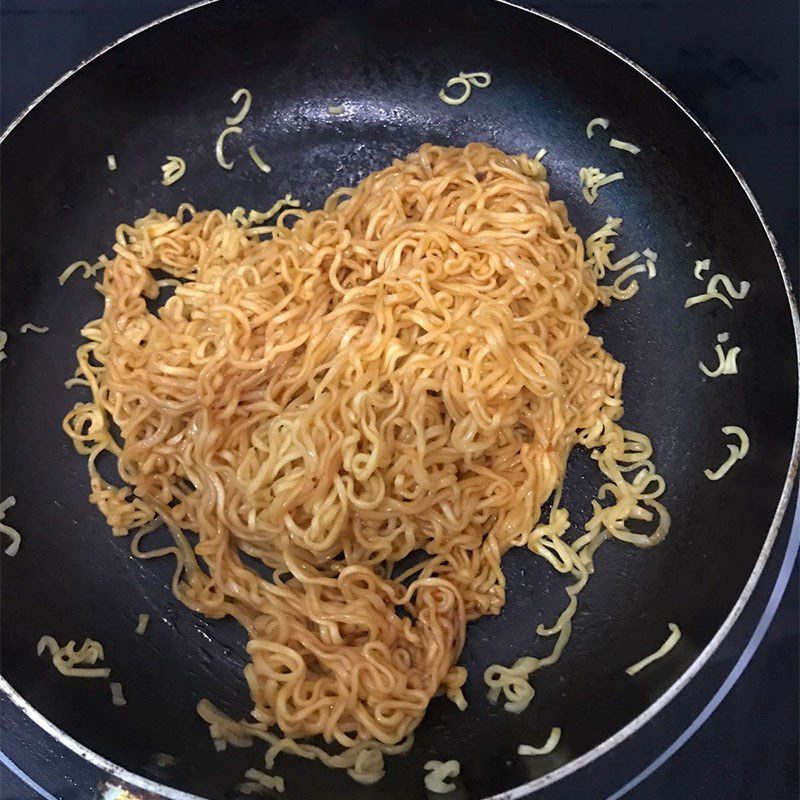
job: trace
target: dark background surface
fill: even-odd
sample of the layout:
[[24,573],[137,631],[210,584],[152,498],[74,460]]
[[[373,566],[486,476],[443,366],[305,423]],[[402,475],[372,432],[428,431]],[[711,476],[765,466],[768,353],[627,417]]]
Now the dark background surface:
[[[630,56],[672,89],[706,125],[753,189],[784,253],[792,276],[797,277],[798,253],[798,88],[797,65],[798,29],[796,3],[784,0],[721,2],[693,0],[610,1],[564,0],[539,3],[536,7],[583,28]],[[797,568],[766,641],[741,680],[704,728],[665,766],[629,795],[634,798],[766,798],[777,800],[798,797],[798,715],[800,711],[798,692],[798,577]],[[182,0],[5,0],[0,7],[2,61],[0,119],[4,128],[22,108],[64,72],[108,42],[151,19],[186,5]],[[0,765],[0,796],[9,800],[24,800],[35,795]],[[735,646],[723,647],[714,659],[721,670],[731,666],[737,655]],[[56,795],[65,792],[64,783],[48,785],[46,774],[34,777]],[[580,800],[594,796],[588,771]],[[15,742],[5,737],[2,744],[7,755],[14,760]],[[79,800],[90,795],[77,788],[70,796]]]

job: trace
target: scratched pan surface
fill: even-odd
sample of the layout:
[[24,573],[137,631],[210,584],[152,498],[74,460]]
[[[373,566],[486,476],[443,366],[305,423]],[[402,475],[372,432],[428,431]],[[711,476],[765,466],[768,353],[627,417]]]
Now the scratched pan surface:
[[[319,0],[251,2],[220,1],[169,19],[115,46],[53,91],[13,128],[2,145],[2,327],[11,334],[2,373],[2,494],[18,497],[10,519],[25,535],[18,558],[2,562],[2,673],[22,698],[75,740],[135,775],[208,798],[228,797],[248,766],[259,766],[262,747],[216,754],[194,705],[206,696],[234,715],[246,715],[251,703],[242,677],[244,636],[234,621],[206,621],[183,608],[169,593],[170,562],[137,562],[88,502],[85,464],[61,431],[60,420],[78,396],[62,386],[72,371],[81,323],[102,313],[99,297],[77,276],[61,288],[55,278],[69,262],[110,251],[114,226],[157,208],[171,212],[183,200],[202,208],[265,207],[288,191],[315,208],[327,194],[429,141],[454,145],[483,140],[509,152],[547,150],[553,196],[567,201],[572,219],[585,236],[612,214],[625,218],[618,254],[649,246],[659,252],[658,275],[629,302],[592,313],[591,325],[625,364],[626,425],[650,435],[666,484],[673,529],[664,544],[648,552],[610,542],[597,555],[597,573],[582,596],[571,643],[558,664],[537,676],[535,701],[517,717],[487,703],[481,675],[487,665],[549,650],[534,634],[537,623],[551,621],[565,603],[564,582],[527,551],[507,555],[508,603],[501,616],[471,624],[462,661],[469,669],[469,709],[461,714],[447,700],[434,699],[410,754],[389,761],[386,779],[376,787],[358,787],[344,775],[283,756],[278,763],[290,798],[421,798],[424,761],[454,758],[462,762],[460,797],[483,797],[523,787],[596,748],[676,689],[732,613],[764,551],[790,466],[797,404],[796,354],[792,315],[778,261],[754,206],[714,145],[671,98],[635,68],[589,39],[553,21],[487,0],[449,3],[394,0],[333,4]],[[103,642],[114,676],[123,684],[128,706],[116,709],[104,681],[66,680],[34,652],[37,639],[46,632],[63,641],[91,636]],[[684,311],[684,300],[704,289],[691,273],[695,259],[708,258],[735,281],[751,281],[750,294],[730,310],[715,301]],[[250,88],[254,101],[241,139],[227,142],[237,166],[227,173],[214,162],[214,142],[238,86]],[[580,525],[600,479],[586,453],[574,453],[567,473],[566,503]],[[721,426],[741,425],[751,434],[751,452],[724,480],[711,484],[702,469],[720,464],[727,452]],[[489,70],[493,83],[459,107],[445,106],[436,96],[444,81],[460,71]],[[716,363],[712,347],[723,330],[741,350],[739,376],[705,379],[696,362]],[[625,180],[605,188],[592,208],[581,199],[576,172],[587,164],[625,172]],[[631,680],[623,669],[661,644],[670,621],[679,622],[684,638],[671,656]],[[611,149],[603,132],[587,141],[584,125],[598,114],[612,118],[611,134],[643,148],[638,157]],[[515,755],[518,742],[540,743],[555,724],[565,731],[561,746],[548,758],[522,760]],[[187,174],[177,185],[162,187],[159,168],[168,153],[186,158]],[[273,167],[269,175],[260,174],[245,153],[253,142]],[[178,766],[159,770],[151,758],[158,750],[178,757]],[[133,633],[138,613],[152,615],[146,637]],[[28,321],[51,328],[45,336],[17,333]],[[116,154],[117,171],[105,167],[108,153]],[[330,116],[328,105],[342,105],[342,115]]]

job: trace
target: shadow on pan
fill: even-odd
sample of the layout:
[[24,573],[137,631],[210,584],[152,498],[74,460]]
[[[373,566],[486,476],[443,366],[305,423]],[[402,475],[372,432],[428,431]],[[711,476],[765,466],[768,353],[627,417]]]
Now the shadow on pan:
[[[286,777],[286,797],[423,798],[423,762],[456,758],[462,766],[460,797],[483,797],[517,789],[591,751],[666,696],[725,624],[764,553],[792,460],[797,401],[797,368],[792,312],[776,254],[754,206],[715,146],[665,92],[621,59],[559,23],[488,0],[449,3],[380,0],[334,5],[317,0],[266,3],[222,0],[164,21],[102,54],[44,99],[2,141],[2,320],[10,338],[2,371],[2,494],[18,497],[12,521],[25,537],[17,559],[4,564],[2,586],[2,673],[22,698],[81,744],[137,775],[204,797],[227,797],[248,766],[260,766],[263,747],[215,753],[206,728],[193,709],[206,696],[234,716],[246,716],[251,703],[243,677],[244,637],[236,622],[199,619],[176,602],[169,591],[170,562],[137,562],[89,503],[85,464],[60,430],[61,417],[78,397],[62,385],[72,373],[81,324],[101,313],[99,297],[79,278],[60,287],[55,277],[72,261],[110,251],[115,225],[156,208],[171,212],[184,200],[202,208],[265,207],[289,191],[314,208],[337,186],[348,185],[426,142],[459,145],[482,140],[511,153],[546,148],[553,197],[566,200],[572,221],[585,236],[611,215],[624,217],[618,253],[649,247],[659,252],[658,274],[633,300],[593,314],[589,322],[614,356],[625,362],[625,424],[652,437],[673,520],[669,539],[649,552],[611,542],[599,550],[596,576],[584,591],[570,644],[559,662],[536,677],[537,697],[524,714],[511,715],[485,701],[484,668],[549,648],[534,635],[537,623],[553,619],[564,604],[563,582],[527,551],[507,554],[508,602],[501,616],[472,623],[461,663],[470,671],[464,714],[444,699],[434,699],[409,755],[389,760],[386,778],[376,787],[359,787],[343,774],[282,755],[275,770]],[[128,706],[113,707],[105,682],[63,680],[34,649],[45,632],[63,641],[91,636],[104,644],[113,675],[124,685]],[[732,310],[711,302],[685,311],[684,300],[704,289],[691,273],[696,258],[753,287]],[[250,89],[254,98],[240,141],[228,140],[235,168],[227,173],[214,160],[214,143],[232,109],[228,99],[240,85]],[[580,525],[601,478],[585,453],[575,451],[567,473],[565,502]],[[724,480],[711,484],[702,475],[726,456],[723,425],[742,425],[750,434],[751,452]],[[493,84],[456,108],[441,103],[437,93],[451,75],[489,70]],[[712,350],[721,331],[741,348],[739,375],[708,380],[696,362],[716,363]],[[581,199],[577,170],[588,165],[625,173],[625,180],[606,187],[593,207]],[[670,656],[631,680],[623,670],[663,642],[669,621],[680,624],[684,638]],[[642,147],[636,156],[609,148],[602,132],[587,141],[585,123],[598,115],[612,119],[611,135]],[[555,724],[564,730],[561,746],[545,759],[520,759],[517,744],[542,742]],[[186,159],[187,175],[174,186],[162,187],[160,167],[169,153]],[[252,142],[273,168],[264,176],[246,156]],[[51,327],[46,337],[16,335],[25,321]],[[179,764],[159,769],[152,758],[157,751],[173,754]],[[152,615],[146,637],[133,634],[139,613]],[[119,168],[110,173],[105,158],[113,152]]]

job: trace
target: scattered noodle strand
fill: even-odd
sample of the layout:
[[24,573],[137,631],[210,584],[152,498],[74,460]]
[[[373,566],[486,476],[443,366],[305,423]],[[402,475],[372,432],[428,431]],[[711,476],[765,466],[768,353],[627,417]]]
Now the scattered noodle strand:
[[238,126],[231,126],[224,129],[219,135],[216,141],[215,148],[215,156],[218,163],[221,167],[227,170],[231,170],[234,166],[234,162],[225,160],[224,155],[224,144],[227,137],[232,134],[242,135],[242,128]]
[[471,73],[460,73],[460,77],[466,78],[473,87],[482,89],[487,88],[491,83],[491,75],[487,72],[475,72]]
[[722,428],[723,434],[736,436],[739,441],[738,445],[734,445],[728,444],[729,456],[717,470],[704,469],[704,474],[709,480],[714,481],[719,480],[726,475],[737,461],[744,459],[748,452],[750,444],[748,435],[740,426],[726,426]]
[[161,169],[163,175],[162,180],[163,186],[170,186],[182,178],[186,171],[186,164],[183,158],[175,156],[167,156],[167,160]]
[[452,778],[457,777],[460,773],[460,766],[459,762],[455,760],[451,760],[444,762],[434,760],[430,760],[424,764],[425,770],[428,771],[424,779],[424,783],[427,790],[434,793],[445,794],[451,792],[457,788],[455,784],[450,782]]
[[[706,292],[700,295],[694,296],[685,301],[684,307],[688,308],[700,303],[715,299],[720,301],[730,309],[734,308],[729,299],[719,291],[718,287],[721,283],[731,299],[742,300],[747,296],[750,288],[750,283],[746,281],[742,281],[738,290],[734,288],[732,282],[729,277],[721,273],[717,273],[711,277],[707,285]],[[694,275],[697,277],[697,268]]]
[[670,633],[667,639],[659,649],[626,669],[626,673],[631,677],[652,663],[662,658],[672,650],[681,638],[681,632],[678,626],[673,623],[669,623],[668,626]]
[[137,625],[134,632],[138,635],[142,635],[145,633],[149,623],[150,615],[145,613],[138,615],[138,620]]
[[702,280],[704,272],[710,269],[711,263],[710,259],[706,259],[704,260],[696,260],[693,274],[696,279]]
[[579,170],[579,177],[584,198],[591,206],[598,198],[598,192],[600,188],[613,182],[624,179],[624,173],[620,171],[607,175],[596,167],[584,167]]
[[632,154],[637,154],[641,152],[641,148],[631,143],[626,142],[613,138],[609,141],[609,145],[614,148],[626,151]]
[[41,334],[47,333],[49,331],[49,327],[44,327],[38,326],[32,323],[24,323],[20,329],[20,333],[24,334],[30,332]]
[[239,88],[231,98],[231,103],[235,105],[241,100],[244,100],[242,107],[234,116],[226,117],[226,124],[229,126],[238,126],[246,117],[251,107],[252,97],[251,93],[246,88]]
[[267,173],[271,172],[271,167],[261,158],[256,149],[255,145],[253,145],[248,148],[248,153],[250,154],[251,158],[261,172]]
[[52,636],[46,635],[41,637],[37,645],[37,655],[42,656],[46,649],[51,656],[54,665],[62,675],[70,677],[97,678],[107,678],[110,674],[110,669],[106,668],[87,666],[95,664],[99,660],[104,660],[104,652],[100,643],[88,638],[78,650],[75,649],[75,641],[70,641],[61,648]]
[[658,256],[656,252],[649,249],[650,248],[645,248],[642,253],[646,260],[646,265],[649,279],[656,277],[657,273],[656,263]]
[[[462,72],[459,75],[448,80],[445,87],[439,93],[439,98],[448,105],[461,105],[469,98],[473,87],[482,89],[488,87],[491,83],[491,75],[487,72],[466,73]],[[447,94],[446,90],[460,84],[463,88],[462,95],[452,96]]]
[[597,117],[589,121],[586,127],[586,134],[588,139],[592,138],[594,134],[594,127],[601,127],[607,130],[609,126],[609,121],[607,118]]
[[68,278],[78,270],[83,268],[83,278],[86,279],[96,276],[98,271],[105,265],[99,262],[93,266],[86,261],[76,261],[67,267],[58,277],[59,283],[63,286]]
[[526,756],[540,756],[549,754],[556,748],[560,741],[561,737],[561,727],[553,727],[549,736],[544,745],[540,748],[524,744],[519,745],[517,751],[519,755]]
[[14,528],[4,522],[5,516],[7,511],[16,504],[16,498],[13,496],[9,496],[0,503],[0,533],[4,534],[11,540],[4,549],[5,554],[11,557],[16,556],[19,550],[21,539],[20,533]]
[[[742,349],[738,346],[730,348],[727,353],[723,349],[720,343],[715,346],[715,353],[718,358],[718,366],[711,371],[701,360],[698,364],[700,371],[708,377],[713,378],[723,375],[729,375],[738,374],[737,358]],[[720,334],[719,340],[725,341]]]
[[124,706],[128,704],[124,697],[121,684],[117,682],[111,682],[110,687],[112,698],[112,704],[116,706]]

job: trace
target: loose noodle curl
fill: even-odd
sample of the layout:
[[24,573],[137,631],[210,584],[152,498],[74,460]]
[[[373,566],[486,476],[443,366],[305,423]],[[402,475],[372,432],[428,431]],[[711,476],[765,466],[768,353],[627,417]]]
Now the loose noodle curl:
[[[252,226],[243,216],[181,208],[174,218],[154,211],[133,225],[121,225],[99,289],[106,301],[103,317],[86,325],[76,375],[86,380],[93,397],[68,413],[63,427],[89,460],[92,499],[118,535],[139,528],[136,544],[163,519],[174,535],[179,566],[173,590],[187,606],[211,617],[234,616],[248,631],[246,672],[255,722],[235,723],[206,704],[202,712],[223,739],[267,739],[274,753],[284,749],[365,775],[367,760],[382,771],[382,753],[403,749],[433,696],[443,691],[462,706],[465,669],[456,666],[469,620],[500,612],[506,599],[501,557],[512,546],[527,545],[584,582],[589,567],[561,539],[566,523],[537,528],[541,506],[562,483],[568,452],[580,440],[598,451],[615,511],[601,505],[587,536],[629,538],[623,521],[654,507],[664,484],[648,460],[637,493],[624,478],[626,452],[647,453],[639,439],[624,439],[618,424],[623,366],[606,353],[583,319],[602,295],[563,203],[549,200],[544,167],[526,156],[511,157],[480,143],[462,149],[430,146],[330,196],[320,211],[283,210],[273,225]],[[115,455],[124,487],[113,487],[100,476],[95,462],[103,450]],[[353,756],[337,759],[296,740],[317,734]],[[168,286],[172,293],[153,314],[148,307]],[[274,571],[271,581],[261,576],[257,562]]]

